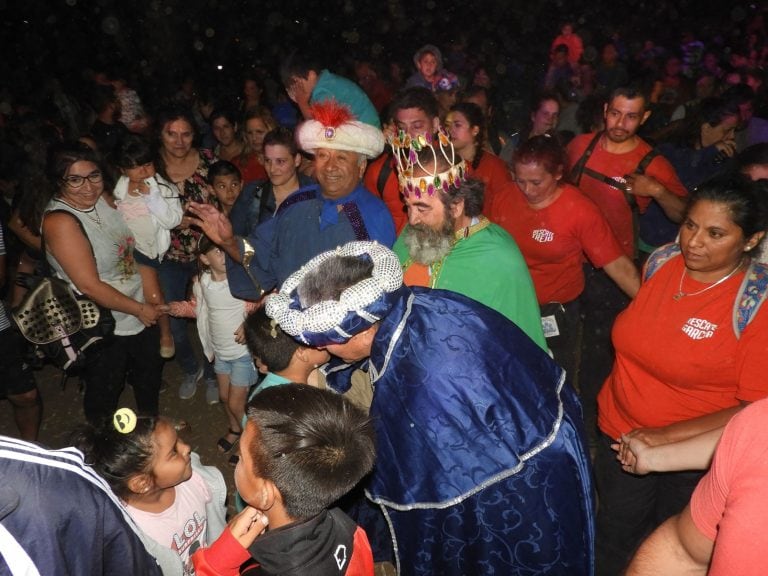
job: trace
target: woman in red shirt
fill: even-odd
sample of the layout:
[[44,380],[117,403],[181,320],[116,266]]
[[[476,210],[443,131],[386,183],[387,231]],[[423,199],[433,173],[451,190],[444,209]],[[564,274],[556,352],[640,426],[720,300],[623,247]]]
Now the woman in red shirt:
[[[640,285],[639,275],[635,266],[622,250],[598,208],[575,187],[562,181],[566,153],[556,139],[546,136],[535,136],[521,145],[513,157],[513,168],[516,181],[498,199],[498,223],[514,237],[528,265],[541,309],[547,343],[555,358],[573,379],[579,345],[578,336],[580,320],[578,300],[585,283],[582,265],[586,256],[595,267],[602,267],[624,292],[633,298]],[[591,423],[594,428],[596,389],[590,399],[582,396],[586,413],[592,415]]]
[[478,105],[470,102],[461,102],[452,106],[446,117],[445,126],[450,136],[454,147],[466,164],[467,175],[480,180],[485,184],[485,193],[483,213],[493,221],[491,211],[496,195],[505,193],[507,185],[512,180],[509,170],[505,163],[492,153],[484,150],[483,144],[485,140],[485,119],[481,109]]
[[[611,334],[616,354],[615,364],[598,397],[598,425],[602,433],[598,443],[595,466],[600,505],[597,521],[597,552],[598,574],[620,574],[635,547],[656,526],[685,507],[702,473],[672,472],[638,477],[622,472],[609,445],[623,435],[640,437],[647,445],[656,446],[684,440],[723,426],[746,404],[768,396],[765,355],[768,348],[768,312],[759,307],[768,274],[768,268],[750,261],[764,235],[768,222],[762,186],[732,176],[701,184],[692,197],[680,230],[679,243],[660,248],[648,259],[647,269],[652,271],[628,308],[617,317]],[[748,307],[751,321],[743,321]]]

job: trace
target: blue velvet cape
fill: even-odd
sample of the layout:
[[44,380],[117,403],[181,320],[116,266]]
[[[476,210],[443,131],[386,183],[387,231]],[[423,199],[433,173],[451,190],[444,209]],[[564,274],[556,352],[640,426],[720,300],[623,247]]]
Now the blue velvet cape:
[[404,289],[403,296],[380,324],[371,353],[369,369],[375,388],[371,414],[377,427],[377,463],[366,495],[381,507],[391,528],[396,557],[402,574],[588,575],[593,573],[594,506],[589,457],[584,439],[580,405],[573,390],[564,381],[564,372],[514,324],[495,311],[448,290]]

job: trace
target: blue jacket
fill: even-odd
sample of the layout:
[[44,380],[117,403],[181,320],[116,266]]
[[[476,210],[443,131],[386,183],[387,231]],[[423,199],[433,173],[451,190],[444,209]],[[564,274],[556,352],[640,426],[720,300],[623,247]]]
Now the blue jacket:
[[[355,240],[374,240],[388,247],[392,246],[395,240],[395,229],[391,215],[382,200],[372,194],[360,184],[349,195],[337,200],[328,200],[321,196],[319,185],[313,185],[296,191],[283,201],[274,218],[263,222],[249,235],[248,240],[255,250],[256,255],[251,261],[249,272],[259,284],[258,289],[242,265],[227,256],[227,274],[231,292],[235,297],[253,300],[260,298],[260,288],[268,291],[281,285],[287,277],[316,255]],[[240,239],[240,252],[243,253],[243,243]]]
[[36,573],[52,576],[86,575],[131,576],[137,575],[160,576],[160,568],[144,547],[138,535],[138,528],[122,507],[103,479],[84,463],[82,454],[77,449],[46,450],[38,445],[0,436],[0,536],[0,574]]
[[235,235],[240,236],[247,236],[260,220],[260,206],[262,189],[259,182],[251,182],[245,186],[236,200],[230,212],[229,217]]

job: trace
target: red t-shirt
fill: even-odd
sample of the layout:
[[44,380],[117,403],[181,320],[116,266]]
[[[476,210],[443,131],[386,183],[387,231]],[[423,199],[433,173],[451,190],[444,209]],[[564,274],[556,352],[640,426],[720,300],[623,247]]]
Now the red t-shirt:
[[469,163],[467,163],[466,175],[482,181],[485,185],[483,209],[483,214],[489,217],[490,220],[495,221],[488,214],[494,212],[495,208],[496,199],[499,194],[503,194],[508,184],[513,181],[509,169],[502,159],[487,151],[484,151],[478,164],[477,168],[473,169]]
[[[584,173],[579,183],[579,189],[587,195],[598,207],[605,217],[624,251],[631,259],[634,255],[635,241],[631,208],[622,191],[612,187]],[[599,141],[595,147],[585,166],[610,178],[621,178],[634,172],[645,155],[653,149],[644,141],[638,138],[639,143],[632,151],[622,154],[616,154],[605,151]],[[645,174],[654,178],[673,194],[682,197],[688,195],[685,186],[680,182],[672,165],[663,156],[656,156],[645,170]],[[583,134],[574,138],[567,147],[568,161],[571,166],[576,164],[594,137],[594,134]],[[652,199],[648,197],[634,196],[641,213],[645,212]]]
[[268,176],[263,165],[258,160],[256,154],[249,154],[245,156],[238,156],[232,159],[232,163],[241,171],[242,180],[244,184],[259,180],[266,180]]
[[[398,236],[404,227],[408,222],[408,218],[406,209],[399,188],[396,169],[391,165],[392,157],[389,153],[385,153],[369,164],[364,175],[363,181],[365,188],[383,200],[391,214],[394,222],[397,236]],[[380,191],[378,187],[378,181],[380,173],[387,163],[389,163],[390,172],[384,184],[383,191]]]
[[627,309],[618,316],[613,328],[612,337],[616,353],[613,369],[598,396],[598,426],[604,433],[614,438],[640,427],[661,427],[736,406],[740,400],[754,401],[768,396],[768,379],[765,374],[765,359],[768,352],[768,310],[760,309],[737,340],[733,327],[733,306],[745,275],[742,271],[716,287],[697,295],[691,294],[708,286],[685,276],[682,290],[690,295],[675,301],[672,296],[678,292],[684,265],[683,256],[677,256],[666,263],[645,283]]
[[579,62],[584,50],[583,47],[583,43],[579,35],[573,33],[567,37],[561,34],[554,39],[551,45],[550,53],[553,53],[555,49],[559,44],[563,44],[567,46],[569,51],[568,54],[568,61],[575,66],[578,66]]
[[692,497],[690,505],[693,522],[700,532],[715,543],[708,576],[762,576],[768,573],[768,557],[765,552],[768,547],[768,533],[765,529],[765,520],[768,515],[768,428],[765,423],[768,418],[768,401],[759,401],[740,412],[727,425],[718,446],[710,471],[700,482]]
[[539,210],[531,208],[516,183],[512,182],[496,203],[499,210],[497,223],[508,231],[514,238],[524,257],[534,283],[539,304],[554,302],[567,303],[577,298],[584,289],[584,277],[582,267],[585,253],[594,266],[600,268],[622,256],[623,252],[599,209],[575,187],[568,184],[562,185],[560,196],[549,206]]

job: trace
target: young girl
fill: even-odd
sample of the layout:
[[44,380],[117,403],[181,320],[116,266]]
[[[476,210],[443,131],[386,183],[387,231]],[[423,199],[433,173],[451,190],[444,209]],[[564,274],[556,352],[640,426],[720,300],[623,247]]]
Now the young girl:
[[506,187],[513,181],[508,169],[503,161],[492,153],[483,149],[483,144],[485,140],[485,119],[479,106],[470,102],[462,102],[452,106],[446,118],[445,125],[454,147],[466,164],[467,175],[480,180],[485,184],[485,190],[483,214],[493,220],[492,215],[494,204],[494,196],[506,194]]
[[240,136],[237,115],[233,110],[222,108],[213,111],[209,119],[214,137],[217,143],[214,149],[214,153],[219,159],[232,162],[245,153],[245,144]]
[[[122,174],[115,186],[114,195],[118,210],[133,234],[135,241],[135,255],[142,281],[145,300],[152,304],[164,304],[164,297],[158,280],[158,268],[163,257],[170,246],[170,230],[180,224],[183,215],[178,190],[174,184],[168,182],[156,173],[150,145],[138,135],[127,136],[117,151],[115,162]],[[173,358],[175,349],[168,316],[161,316],[158,321],[160,332],[160,353],[163,358]]]
[[[174,317],[197,317],[198,331],[206,358],[213,361],[218,383],[220,399],[224,406],[229,426],[227,433],[219,439],[217,445],[223,453],[230,452],[241,434],[248,388],[256,382],[257,374],[247,347],[235,341],[235,333],[241,326],[248,311],[255,309],[257,305],[234,298],[230,292],[227,279],[224,252],[206,236],[201,236],[198,246],[199,262],[202,270],[193,286],[194,299],[187,302],[170,302],[167,311]],[[234,465],[238,461],[234,455],[229,461]]]
[[191,452],[190,446],[180,439],[173,424],[162,417],[137,416],[131,409],[121,408],[115,412],[113,418],[98,425],[87,425],[78,430],[73,438],[75,446],[84,453],[86,462],[105,480],[124,504],[128,513],[141,530],[142,541],[147,549],[158,561],[164,574],[191,576],[195,573],[190,556],[199,548],[210,545],[224,531],[226,510],[225,503],[227,490],[222,474],[214,467],[200,465],[199,455]]

